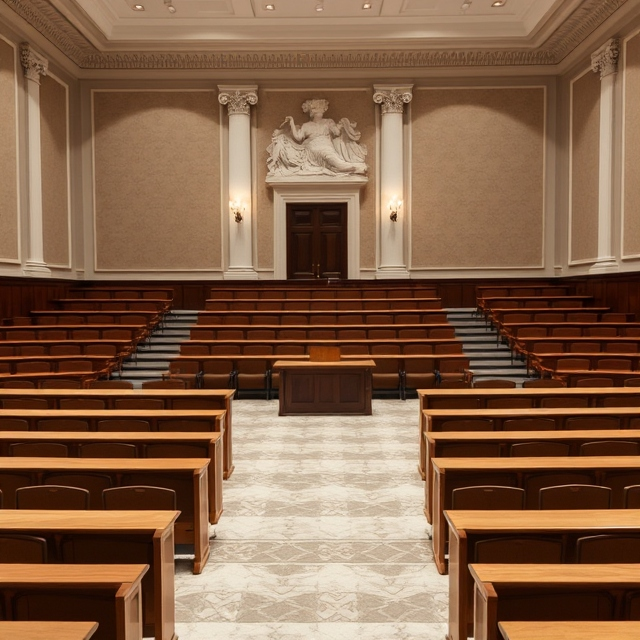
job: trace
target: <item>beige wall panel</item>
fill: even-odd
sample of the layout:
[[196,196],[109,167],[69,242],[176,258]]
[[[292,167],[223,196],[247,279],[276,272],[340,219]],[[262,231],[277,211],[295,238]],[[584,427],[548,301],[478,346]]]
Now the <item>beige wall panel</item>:
[[324,116],[337,121],[346,116],[353,122],[357,122],[357,128],[361,133],[360,143],[365,145],[368,150],[367,162],[369,166],[369,183],[360,190],[360,268],[374,269],[376,258],[375,241],[375,185],[374,178],[376,169],[375,146],[376,142],[375,121],[375,105],[372,99],[372,93],[368,91],[293,90],[289,91],[260,91],[257,109],[257,197],[258,269],[272,269],[274,265],[273,251],[274,241],[273,214],[273,190],[265,184],[268,154],[266,150],[271,142],[273,131],[279,127],[287,115],[291,115],[298,126],[308,120],[308,114],[303,113],[301,107],[304,101],[311,98],[323,98],[329,101],[329,109]]
[[544,125],[545,93],[543,87],[525,88],[441,89],[415,91],[412,103],[412,269],[541,267],[543,262],[544,172]]
[[94,109],[95,198],[96,270],[202,270],[221,269],[219,107],[216,93],[212,91],[164,91],[106,92],[98,91],[93,93]]
[[0,38],[0,115],[0,172],[0,261],[6,260],[13,261],[19,260],[18,219],[17,166],[16,113],[16,97],[17,83],[15,66],[16,60],[16,52],[12,46]]
[[599,168],[599,137],[600,83],[599,75],[590,71],[572,84],[571,178],[570,262],[596,259],[598,254],[598,194]]
[[69,266],[70,256],[68,189],[68,152],[67,91],[64,85],[49,76],[45,76],[41,78],[40,94],[41,116],[41,149],[43,212],[44,258],[46,264]]
[[640,33],[626,43],[626,61],[624,74],[625,90],[625,121],[624,194],[623,243],[622,252],[623,256],[640,256],[640,180],[638,180],[638,169],[640,165]]

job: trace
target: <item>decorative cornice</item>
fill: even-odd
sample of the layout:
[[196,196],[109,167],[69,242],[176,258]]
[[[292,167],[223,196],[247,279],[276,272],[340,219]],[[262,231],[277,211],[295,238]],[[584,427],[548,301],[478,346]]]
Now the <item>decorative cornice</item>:
[[24,73],[26,78],[40,84],[40,77],[47,74],[48,64],[48,60],[40,54],[32,49],[31,45],[24,41],[20,46],[20,58]]
[[207,70],[368,69],[407,69],[459,67],[555,65],[559,63],[610,16],[629,0],[587,0],[537,49],[501,49],[429,50],[425,49],[376,51],[370,50],[338,52],[332,51],[309,51],[302,53],[287,51],[224,53],[206,51],[190,53],[186,52],[101,52],[46,0],[0,0],[28,22],[78,66],[83,69],[140,70],[156,69]]
[[412,94],[410,90],[393,88],[388,90],[382,89],[377,89],[373,95],[373,102],[381,105],[381,110],[383,115],[393,113],[398,113],[402,114],[404,109],[404,104],[409,103],[412,99]]
[[592,71],[600,74],[601,81],[606,76],[617,73],[617,69],[620,47],[619,39],[611,39],[602,47],[597,51],[592,54],[591,59]]
[[249,91],[249,92],[237,90],[233,92],[229,91],[221,91],[218,96],[218,99],[220,103],[228,106],[228,115],[250,115],[250,107],[258,103],[258,95],[253,91]]

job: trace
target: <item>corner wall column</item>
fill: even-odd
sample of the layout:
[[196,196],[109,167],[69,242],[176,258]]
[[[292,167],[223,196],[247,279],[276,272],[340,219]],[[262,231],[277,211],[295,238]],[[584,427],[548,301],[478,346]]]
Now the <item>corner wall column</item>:
[[[375,85],[373,98],[374,102],[381,105],[380,198],[379,207],[380,215],[379,238],[379,263],[376,274],[376,278],[409,278],[405,260],[404,241],[405,236],[404,155],[403,112],[405,104],[412,100],[412,85],[404,86],[387,86]],[[394,212],[389,208],[392,201],[396,203]]]
[[613,179],[614,135],[614,98],[615,82],[619,52],[619,40],[611,39],[602,47],[591,56],[592,69],[594,73],[599,73],[601,82],[600,106],[599,171],[598,234],[598,257],[589,272],[594,273],[618,271],[618,264],[614,256],[613,237],[613,202],[614,198]]
[[28,205],[29,241],[28,256],[24,268],[25,275],[40,276],[52,275],[44,260],[42,177],[41,141],[40,118],[40,77],[47,74],[48,60],[33,50],[28,43],[21,43],[20,56],[26,80],[27,106],[27,153],[28,171],[27,175],[28,191]]
[[227,105],[229,118],[228,137],[228,188],[229,204],[227,212],[227,221],[229,233],[229,258],[228,267],[224,274],[224,279],[258,279],[253,265],[252,218],[252,172],[250,107],[258,102],[257,86],[251,86],[219,86],[219,103]]

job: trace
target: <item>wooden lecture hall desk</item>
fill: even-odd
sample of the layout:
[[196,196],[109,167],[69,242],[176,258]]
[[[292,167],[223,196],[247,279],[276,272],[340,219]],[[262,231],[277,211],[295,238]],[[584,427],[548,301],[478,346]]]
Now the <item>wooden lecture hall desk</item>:
[[[209,459],[173,458],[152,459],[66,458],[40,458],[10,457],[0,459],[0,484],[5,500],[15,501],[15,476],[19,475],[25,478],[22,486],[44,485],[45,476],[56,474],[99,474],[111,477],[111,486],[146,485],[170,488],[176,491],[177,508],[181,513],[174,526],[176,543],[194,545],[194,573],[199,574],[207,563],[209,555],[208,480]],[[101,496],[90,494],[90,509],[101,509]],[[9,478],[11,483],[5,486],[3,478]]]
[[566,562],[574,562],[577,539],[586,536],[618,534],[622,536],[640,534],[640,510],[618,509],[596,510],[552,510],[502,511],[474,511],[448,510],[445,515],[449,528],[449,621],[448,640],[465,640],[471,633],[471,625],[473,618],[473,582],[467,566],[475,559],[475,545],[480,540],[519,537],[534,537],[538,539],[561,539],[564,543]]
[[[10,445],[17,443],[57,443],[67,445],[69,457],[78,458],[81,446],[89,444],[125,443],[135,445],[137,458],[208,458],[210,462],[208,470],[208,478],[209,522],[214,524],[218,522],[223,510],[222,469],[222,433],[194,432],[68,432],[0,431],[0,456],[10,456]],[[5,508],[11,506],[11,496],[5,496]]]
[[[612,506],[621,505],[623,487],[640,483],[640,468],[637,456],[594,456],[596,457],[524,458],[437,458],[433,460],[434,471],[433,504],[433,545],[434,559],[439,573],[446,573],[446,562],[445,558],[447,531],[444,509],[450,509],[453,489],[466,486],[491,485],[527,487],[529,480],[534,482],[539,476],[558,474],[571,475],[572,480],[564,480],[561,484],[573,483],[606,485],[612,487]],[[537,490],[525,494],[525,513],[527,509],[537,508],[538,501]]]
[[[542,443],[546,442],[563,443],[569,447],[568,456],[580,456],[580,445],[588,442],[611,441],[628,441],[640,443],[640,429],[626,430],[604,430],[530,431],[427,432],[426,436],[427,442],[427,454],[425,486],[425,513],[428,522],[432,523],[432,481],[433,469],[431,461],[435,458],[509,457],[511,445],[532,442]],[[2,437],[0,431],[0,443]]]
[[274,369],[280,372],[279,415],[305,414],[309,415],[330,414],[346,414],[371,415],[372,411],[371,403],[372,393],[371,371],[375,366],[375,362],[369,359],[355,360],[321,361],[309,361],[279,360],[274,363]]
[[[122,563],[136,562],[150,564],[149,572],[143,580],[143,619],[145,636],[153,636],[158,640],[173,640],[175,636],[174,527],[179,511],[105,511],[23,510],[1,509],[0,514],[0,532],[4,535],[34,535],[47,540],[47,554],[49,563],[82,564],[89,558],[92,563],[96,563],[98,558],[103,561]],[[49,640],[47,635],[40,640]],[[107,550],[105,540],[110,543]]]
[[551,621],[546,622],[540,621],[506,621],[497,623],[503,640],[555,640],[559,639],[566,640],[637,640],[640,636],[640,622],[632,621]]
[[[456,429],[446,427],[446,423],[459,420],[469,421],[465,430],[474,432],[473,423],[477,423],[477,431],[503,431],[505,422],[509,421],[507,430],[526,430],[526,425],[521,429],[516,428],[519,420],[527,421],[534,418],[548,419],[553,421],[553,425],[549,425],[549,431],[573,430],[581,428],[579,419],[591,419],[602,420],[604,429],[606,423],[615,422],[616,426],[610,429],[631,429],[640,428],[640,410],[636,407],[581,407],[515,408],[457,409],[424,410],[423,417],[424,432],[421,434],[420,467],[426,474],[426,455],[425,436],[432,432],[452,431]],[[614,417],[615,421],[607,420]]]
[[90,640],[98,628],[98,622],[72,622],[50,621],[0,621],[0,638],[16,640]]
[[542,620],[552,617],[560,620],[565,614],[568,620],[575,619],[576,613],[584,620],[623,620],[627,610],[625,599],[640,588],[640,572],[635,564],[583,564],[577,565],[515,564],[470,564],[470,572],[475,581],[474,596],[474,640],[499,640],[498,621],[513,619],[515,613],[531,620]]
[[426,419],[423,411],[429,409],[481,409],[490,408],[492,402],[503,399],[516,399],[526,405],[537,408],[554,401],[564,402],[566,406],[584,407],[613,406],[640,406],[640,388],[617,388],[527,388],[499,389],[494,388],[476,389],[419,389],[417,392],[419,400],[419,419],[420,465],[419,470],[424,480],[425,474],[424,462],[426,458],[424,449],[425,445],[424,434],[427,430]]
[[197,410],[214,412],[218,410],[225,410],[224,423],[223,455],[224,461],[224,478],[227,479],[233,473],[232,434],[232,400],[235,393],[235,389],[213,389],[209,390],[181,389],[32,389],[0,389],[0,403],[5,399],[26,398],[46,399],[50,409],[60,409],[62,401],[72,399],[99,399],[103,401],[106,409],[132,409],[136,400],[151,400],[158,404],[160,409],[171,410]]
[[18,620],[46,617],[51,620],[59,612],[64,609],[65,617],[80,620],[87,618],[100,624],[94,636],[94,640],[143,640],[141,581],[148,569],[147,564],[73,565],[47,564],[0,564],[0,595]]

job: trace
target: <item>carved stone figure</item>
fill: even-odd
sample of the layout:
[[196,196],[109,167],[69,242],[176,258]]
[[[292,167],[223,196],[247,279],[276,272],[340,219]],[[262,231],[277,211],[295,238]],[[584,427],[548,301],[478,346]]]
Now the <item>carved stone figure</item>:
[[327,175],[327,176],[360,175],[366,174],[368,167],[364,161],[367,153],[366,146],[357,143],[361,135],[355,128],[357,124],[343,117],[337,125],[332,119],[323,117],[329,106],[329,101],[322,99],[314,99],[303,102],[302,111],[309,114],[309,121],[297,127],[292,116],[287,116],[279,128],[273,132],[271,145],[267,149],[270,155],[267,162],[269,170],[268,177]]

